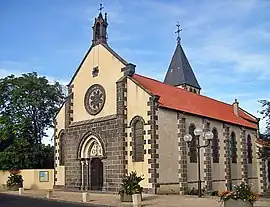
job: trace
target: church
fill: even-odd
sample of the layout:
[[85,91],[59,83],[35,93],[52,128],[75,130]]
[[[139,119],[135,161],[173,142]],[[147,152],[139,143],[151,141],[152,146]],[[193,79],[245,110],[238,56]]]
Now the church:
[[[93,29],[93,37],[91,45],[71,79],[68,85],[68,95],[55,117],[54,124],[55,163],[54,178],[54,188],[69,190],[88,190],[118,192],[123,176],[131,171],[135,171],[144,178],[141,184],[145,192],[154,194],[173,193],[183,194],[193,187],[197,189],[198,175],[198,163],[201,167],[200,174],[203,188],[209,191],[223,191],[242,181],[252,184],[253,190],[263,193],[266,189],[265,162],[256,158],[256,141],[259,137],[259,119],[242,108],[236,100],[232,103],[225,103],[201,94],[201,88],[184,51],[179,37],[167,71],[163,70],[165,77],[163,82],[136,73],[136,65],[125,60],[110,47],[107,38],[108,16],[100,11],[94,22]],[[204,136],[205,132],[212,132],[213,139],[208,143]],[[195,129],[203,131],[201,136],[195,135]],[[184,138],[188,134],[192,139],[188,144]],[[197,144],[205,145],[198,154]]]

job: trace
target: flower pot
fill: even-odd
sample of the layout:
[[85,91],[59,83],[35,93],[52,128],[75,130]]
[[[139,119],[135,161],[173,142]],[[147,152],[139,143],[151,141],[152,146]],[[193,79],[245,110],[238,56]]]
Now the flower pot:
[[52,197],[53,191],[51,190],[50,189],[47,193],[46,197],[48,198],[46,199],[51,199],[53,196]]
[[123,202],[132,202],[132,195],[129,195],[125,193],[120,193],[120,201]]
[[82,195],[82,202],[88,202],[90,200],[89,197],[89,193],[87,192],[83,192]]
[[235,199],[230,199],[224,202],[224,207],[253,207],[253,204],[248,201],[244,201],[240,199],[234,200]]
[[132,196],[133,206],[136,207],[141,207],[142,205],[142,195],[140,194],[133,194]]

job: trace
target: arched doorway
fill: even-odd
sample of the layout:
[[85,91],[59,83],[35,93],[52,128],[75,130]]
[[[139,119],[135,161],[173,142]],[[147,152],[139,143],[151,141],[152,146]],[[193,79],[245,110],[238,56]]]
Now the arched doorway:
[[100,158],[94,158],[92,159],[91,160],[91,190],[102,190],[103,182],[103,164]]
[[85,137],[81,142],[79,147],[78,156],[81,161],[81,189],[84,190],[102,190],[104,181],[103,165],[104,165],[103,161],[104,157],[104,148],[100,139],[93,135],[92,135]]

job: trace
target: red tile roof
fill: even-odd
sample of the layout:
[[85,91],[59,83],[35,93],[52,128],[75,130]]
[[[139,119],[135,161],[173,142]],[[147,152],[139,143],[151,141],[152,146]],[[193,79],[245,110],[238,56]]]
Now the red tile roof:
[[[239,117],[234,114],[232,105],[221,102],[211,98],[190,92],[183,89],[168,85],[153,79],[148,78],[137,74],[135,74],[131,77],[140,84],[140,85],[153,94],[160,96],[159,103],[159,107],[163,107],[176,110],[198,115],[215,119],[234,124],[250,128],[257,129],[257,124],[251,121],[255,119],[250,117],[245,113],[242,110]],[[246,119],[250,120],[248,122]]]
[[249,114],[242,109],[239,110],[239,115],[243,118],[249,121],[253,122],[257,122],[256,118],[257,120],[257,118],[251,115],[247,115]]

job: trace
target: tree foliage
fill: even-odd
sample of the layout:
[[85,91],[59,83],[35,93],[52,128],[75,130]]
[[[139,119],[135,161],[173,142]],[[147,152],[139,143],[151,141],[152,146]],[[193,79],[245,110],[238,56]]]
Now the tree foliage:
[[266,121],[266,129],[264,133],[265,134],[260,134],[260,140],[261,138],[263,143],[261,148],[259,148],[258,157],[261,159],[265,159],[270,158],[270,101],[265,100],[261,100],[259,101],[262,105],[262,109],[260,112],[263,116],[263,117]]
[[266,121],[266,128],[265,132],[263,136],[263,138],[270,139],[270,101],[264,100],[263,100],[258,101],[262,104],[262,108],[263,108],[260,112],[263,116],[263,117]]
[[53,147],[42,145],[42,138],[47,136],[45,132],[48,128],[52,127],[53,118],[63,100],[64,96],[63,87],[57,82],[52,84],[44,77],[39,76],[34,72],[32,73],[24,74],[20,77],[16,77],[13,75],[0,79],[0,169],[9,169],[14,167],[21,168],[41,168],[48,165],[48,158],[53,159]]

